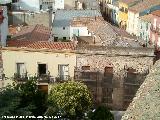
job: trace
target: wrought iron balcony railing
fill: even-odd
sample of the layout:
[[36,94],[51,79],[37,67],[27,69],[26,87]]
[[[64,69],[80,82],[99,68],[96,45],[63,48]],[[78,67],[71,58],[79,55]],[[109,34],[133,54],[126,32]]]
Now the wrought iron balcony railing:
[[160,28],[156,26],[155,28],[152,24],[151,26],[150,29],[152,32],[159,34],[157,35],[160,35]]

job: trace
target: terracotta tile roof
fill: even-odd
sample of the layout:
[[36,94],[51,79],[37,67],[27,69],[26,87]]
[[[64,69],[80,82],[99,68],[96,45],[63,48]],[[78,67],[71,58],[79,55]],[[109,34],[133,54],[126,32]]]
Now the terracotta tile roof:
[[27,47],[27,45],[34,43],[34,41],[22,40],[24,41],[20,40],[10,40],[8,41],[7,42],[7,46],[10,47]]
[[140,19],[147,22],[151,22],[152,16],[152,14],[149,14],[139,17]]
[[70,42],[49,42],[43,41],[40,41],[36,42],[32,43],[34,44],[30,44],[26,47],[36,49],[41,49],[45,48],[57,50],[74,50],[75,48],[75,47],[74,43]]
[[42,25],[38,25],[38,24],[35,26],[26,26],[20,29],[23,29],[18,33],[14,35],[12,39],[17,40],[22,40],[37,41],[48,41],[50,36],[51,30],[49,28]]
[[60,42],[44,41],[28,41],[14,40],[10,40],[9,42],[8,40],[7,46],[10,47],[20,47],[18,48],[23,47],[34,49],[45,49],[60,50],[74,50],[76,46],[75,45],[73,42]]
[[157,10],[153,12],[150,14],[160,17],[160,10]]
[[144,1],[140,2],[129,9],[130,10],[136,12],[140,12],[150,8],[154,6],[156,6],[160,4],[160,0],[142,0]]

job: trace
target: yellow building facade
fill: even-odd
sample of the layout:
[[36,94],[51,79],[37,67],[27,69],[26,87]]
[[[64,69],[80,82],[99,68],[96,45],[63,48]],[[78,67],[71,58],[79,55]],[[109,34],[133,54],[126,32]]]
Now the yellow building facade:
[[126,29],[127,25],[128,17],[128,8],[129,8],[128,4],[127,4],[123,2],[120,2],[119,0],[119,15],[118,13],[119,19],[119,26],[122,28]]
[[48,74],[53,77],[58,77],[62,76],[65,80],[66,75],[68,78],[68,76],[72,78],[74,77],[74,69],[76,65],[76,54],[72,51],[63,51],[43,50],[31,50],[19,48],[3,48],[2,52],[3,66],[5,77],[10,78],[12,78],[16,72],[17,73],[22,74],[27,73],[28,76],[36,76],[42,74]]

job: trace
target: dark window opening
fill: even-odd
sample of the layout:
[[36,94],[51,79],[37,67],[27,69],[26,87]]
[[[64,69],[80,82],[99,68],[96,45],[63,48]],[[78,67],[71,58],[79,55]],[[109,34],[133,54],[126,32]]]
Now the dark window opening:
[[63,40],[66,40],[66,37],[63,37]]
[[38,71],[39,75],[43,75],[46,74],[46,69],[47,71],[46,66],[46,64],[38,64]]
[[58,37],[54,37],[54,42],[57,42],[58,41]]
[[82,66],[82,70],[90,70],[90,66]]
[[65,27],[63,27],[63,30],[65,30]]
[[104,72],[104,80],[103,78],[104,82],[105,82],[109,84],[112,84],[113,74],[113,67],[105,67]]
[[82,72],[82,79],[90,79],[90,72]]
[[13,3],[19,2],[19,0],[12,0],[12,4]]
[[40,10],[42,10],[42,5],[40,5]]

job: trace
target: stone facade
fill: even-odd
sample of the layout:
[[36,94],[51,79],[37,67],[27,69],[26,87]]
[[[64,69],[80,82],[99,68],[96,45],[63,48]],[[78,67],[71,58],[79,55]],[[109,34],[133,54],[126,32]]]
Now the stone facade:
[[[109,55],[112,50],[118,50],[118,49],[109,48],[110,53],[104,53],[99,54],[92,51],[94,53],[90,53],[87,50],[82,53],[82,52],[77,55],[77,60],[76,67],[77,65],[75,76],[76,79],[80,79],[84,81],[95,81],[95,87],[91,89],[96,103],[102,103],[114,110],[125,110],[128,106],[135,94],[137,90],[142,83],[149,71],[153,64],[153,59],[154,55],[149,53],[147,57],[147,55],[143,56],[139,56],[131,55],[129,56],[122,54],[121,50],[119,50],[119,54],[115,55]],[[130,51],[133,49],[125,48],[123,49],[126,51]]]
[[147,77],[144,82],[141,86],[137,92],[135,97],[122,118],[122,120],[159,120],[160,118],[160,84],[160,79],[159,75],[160,71],[160,61],[158,60],[154,66],[150,73]]

